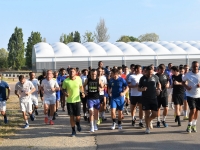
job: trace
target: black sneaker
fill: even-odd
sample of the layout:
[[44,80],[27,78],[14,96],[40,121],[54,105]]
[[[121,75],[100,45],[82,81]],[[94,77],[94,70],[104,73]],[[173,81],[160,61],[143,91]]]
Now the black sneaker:
[[77,128],[77,129],[80,133],[82,129],[80,125],[78,125]]
[[84,120],[87,121],[87,116],[84,116]]
[[55,116],[58,117],[58,113],[56,112],[55,111]]
[[30,116],[31,121],[34,121],[35,117],[32,113]]
[[35,110],[35,115],[39,116],[38,115],[38,111],[36,110]]
[[144,128],[143,122],[142,124],[140,121],[139,126],[139,127]]
[[160,122],[158,120],[157,124],[157,128],[160,128]]
[[135,126],[135,120],[132,120],[132,126]]
[[106,117],[102,117],[103,122],[104,121],[107,121],[107,118]]
[[76,136],[76,131],[72,131],[72,132],[71,136],[74,137]]
[[168,124],[164,121],[162,121],[162,123],[164,127],[168,127]]
[[90,118],[88,116],[87,119],[88,123],[90,123]]
[[56,120],[55,114],[52,119],[52,120]]

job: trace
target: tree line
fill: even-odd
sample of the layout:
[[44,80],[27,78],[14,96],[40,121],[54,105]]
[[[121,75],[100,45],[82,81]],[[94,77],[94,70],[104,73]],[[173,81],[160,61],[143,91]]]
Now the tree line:
[[[34,45],[40,42],[47,42],[45,36],[43,39],[41,36],[40,32],[33,32],[32,30],[30,37],[28,37],[28,42],[27,40],[26,47],[23,39],[23,35],[22,28],[15,27],[14,32],[11,36],[9,40],[7,50],[3,48],[0,49],[0,69],[5,69],[9,68],[18,70],[26,66],[26,68],[31,69],[32,67],[32,50]],[[67,44],[71,42],[77,42],[81,43],[90,42],[95,42],[97,43],[102,42],[106,42],[109,40],[110,36],[108,33],[108,29],[106,26],[105,21],[104,19],[100,19],[99,23],[97,24],[95,32],[87,31],[86,31],[82,37],[78,31],[72,32],[68,34],[62,33],[60,37],[59,41],[64,43]],[[138,41],[136,42],[150,41],[155,42],[159,40],[159,36],[157,34],[153,33],[148,33],[141,35],[137,38],[132,36],[124,35],[123,35],[117,40],[115,41],[120,42],[133,42]],[[80,40],[83,39],[83,41]]]

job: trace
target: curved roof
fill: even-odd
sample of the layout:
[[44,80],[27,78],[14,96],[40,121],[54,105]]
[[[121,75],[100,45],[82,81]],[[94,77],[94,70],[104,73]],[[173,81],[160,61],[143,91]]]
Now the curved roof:
[[55,44],[50,45],[47,43],[41,42],[36,44],[33,48],[33,52],[35,52],[35,56],[37,57],[41,57],[45,58],[50,57],[63,57],[84,56],[128,56],[149,55],[169,55],[178,54],[182,55],[187,54],[200,54],[200,41],[183,41],[185,42],[177,41],[170,41],[172,42],[164,41],[160,41],[156,42],[130,42],[126,43],[122,42],[116,42],[112,43],[108,42],[101,42],[97,44],[93,42],[88,42],[81,44],[82,43],[73,42],[66,44],[59,42],[53,43]]

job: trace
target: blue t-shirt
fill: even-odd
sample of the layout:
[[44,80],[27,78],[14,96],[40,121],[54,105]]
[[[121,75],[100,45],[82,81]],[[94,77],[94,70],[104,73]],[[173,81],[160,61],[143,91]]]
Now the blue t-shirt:
[[127,87],[127,83],[124,78],[119,77],[117,80],[113,79],[110,79],[110,81],[108,86],[110,87],[108,88],[112,88],[112,97],[115,98],[119,97],[121,92],[123,92],[125,87]]
[[0,101],[2,101],[6,100],[6,88],[9,88],[9,86],[6,82],[2,81],[1,80],[0,87]]
[[[56,91],[56,96],[57,100],[60,99],[60,90],[58,91]],[[58,76],[56,80],[59,86],[61,86],[61,80],[59,76]]]

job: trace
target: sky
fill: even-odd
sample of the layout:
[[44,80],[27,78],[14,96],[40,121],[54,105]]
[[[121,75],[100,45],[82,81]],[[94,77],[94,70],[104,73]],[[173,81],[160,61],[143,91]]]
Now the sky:
[[161,41],[200,41],[200,0],[0,0],[0,48],[4,48],[7,49],[8,42],[16,26],[22,28],[23,32],[23,37],[25,44],[32,31],[41,33],[41,36],[46,38],[47,42],[51,44],[59,41],[59,39],[62,33],[68,34],[68,33],[76,31],[80,32],[82,38],[86,31],[94,32],[97,24],[101,18],[105,20],[108,29],[108,33],[110,36],[109,42],[114,42],[119,39],[123,35],[127,35],[137,37],[143,34],[153,32],[159,35]]

